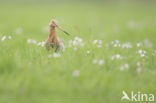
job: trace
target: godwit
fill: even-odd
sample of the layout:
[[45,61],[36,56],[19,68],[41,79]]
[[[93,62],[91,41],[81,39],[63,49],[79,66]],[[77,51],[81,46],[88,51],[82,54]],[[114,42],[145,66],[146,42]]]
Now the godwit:
[[64,44],[62,40],[58,38],[56,32],[56,28],[57,28],[62,31],[66,34],[69,35],[69,33],[65,31],[62,27],[59,26],[56,20],[51,20],[49,24],[49,37],[46,42],[45,45],[47,49],[48,50],[53,49],[56,51],[54,52],[61,51],[62,51],[64,47]]

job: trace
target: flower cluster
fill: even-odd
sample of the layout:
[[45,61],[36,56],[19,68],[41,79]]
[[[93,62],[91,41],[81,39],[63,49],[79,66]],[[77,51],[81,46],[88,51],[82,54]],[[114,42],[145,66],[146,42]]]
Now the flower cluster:
[[89,50],[87,50],[87,54],[90,54],[91,51]]
[[45,43],[43,40],[42,42],[38,42],[37,45],[38,46],[44,47]]
[[136,72],[139,73],[142,71],[142,66],[141,68],[142,64],[141,62],[137,62],[136,65],[137,67]]
[[137,43],[136,45],[137,47],[141,47],[142,45],[142,43]]
[[80,75],[80,71],[78,70],[74,70],[72,74],[73,77],[78,77]]
[[61,57],[61,54],[57,53],[52,53],[54,54],[50,54],[49,53],[48,58],[53,58],[51,57],[57,58]]
[[120,54],[117,54],[113,56],[112,55],[111,60],[118,59],[123,59],[123,56],[122,58]]
[[129,64],[125,64],[121,66],[120,65],[120,70],[123,71],[124,70],[128,70],[129,68]]
[[103,65],[104,64],[104,60],[102,59],[96,60],[98,59],[95,59],[91,62],[93,62],[93,64]]
[[37,41],[32,39],[28,39],[27,42],[27,43],[32,44],[37,44]]
[[144,50],[138,50],[136,53],[140,55],[140,57],[145,57],[146,53],[146,51]]
[[3,41],[7,39],[11,39],[13,37],[9,36],[3,36],[1,39],[1,41]]
[[74,47],[72,48],[76,51],[77,50],[77,46],[83,47],[85,44],[83,42],[82,38],[78,37],[75,37],[74,40],[69,40],[68,43],[68,47]]
[[117,48],[115,47],[120,47],[121,45],[119,42],[119,40],[114,40],[116,41],[112,41],[111,43],[113,46],[113,47]]
[[123,44],[122,43],[122,48],[132,48],[132,45],[128,42]]
[[101,40],[93,40],[93,44],[95,45],[99,48],[103,47],[102,46],[103,41]]
[[120,44],[119,40],[114,40],[116,41],[112,41],[111,44],[113,47],[118,48],[116,47],[127,48],[132,48],[132,46],[130,42],[125,43],[121,44]]
[[32,39],[28,39],[27,42],[29,44],[36,44],[38,46],[44,47],[45,43],[44,41],[40,42],[36,42],[38,41]]

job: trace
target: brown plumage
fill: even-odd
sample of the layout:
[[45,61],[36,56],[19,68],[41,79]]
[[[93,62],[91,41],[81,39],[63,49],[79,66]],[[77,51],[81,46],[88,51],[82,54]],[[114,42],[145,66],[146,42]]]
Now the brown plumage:
[[45,44],[45,45],[47,49],[48,50],[52,50],[53,49],[57,52],[58,51],[62,51],[64,47],[64,44],[61,39],[58,38],[56,32],[56,28],[57,28],[65,33],[69,35],[69,33],[67,33],[64,29],[59,26],[56,20],[51,20],[49,24],[49,36]]

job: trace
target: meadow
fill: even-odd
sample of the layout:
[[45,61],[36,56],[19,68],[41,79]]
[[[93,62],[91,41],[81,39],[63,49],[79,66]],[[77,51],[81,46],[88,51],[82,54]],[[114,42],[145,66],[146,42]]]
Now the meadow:
[[[0,103],[119,103],[123,102],[127,103],[129,101],[121,101],[121,97],[123,96],[122,91],[126,91],[130,95],[131,91],[156,95],[156,45],[156,12],[155,14],[156,7],[154,4],[103,4],[89,3],[91,4],[83,3],[65,4],[61,4],[30,4],[32,5],[24,4],[0,4]],[[62,53],[54,53],[54,51],[47,52],[44,46],[44,42],[48,37],[49,32],[48,27],[49,21],[52,19],[56,19],[61,27],[62,27],[72,35],[68,36],[63,33],[57,29],[58,36],[64,41],[65,49]]]

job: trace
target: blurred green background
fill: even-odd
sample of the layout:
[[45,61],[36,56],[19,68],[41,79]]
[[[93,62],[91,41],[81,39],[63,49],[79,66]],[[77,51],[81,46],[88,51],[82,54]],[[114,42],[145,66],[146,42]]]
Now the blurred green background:
[[[132,90],[136,92],[156,94],[156,90],[155,86],[156,82],[155,78],[156,76],[156,50],[156,39],[156,4],[155,0],[52,0],[0,0],[0,79],[0,103],[53,103],[51,102],[60,103],[118,103],[123,102],[127,103],[129,101],[121,101],[122,91],[126,91],[129,95]],[[63,39],[66,49],[60,58],[49,58],[48,55],[50,55],[54,52],[47,52],[45,48],[36,46],[36,45],[27,43],[27,39],[33,39],[38,42],[46,40],[49,34],[48,27],[49,21],[52,19],[56,19],[61,27],[73,35],[69,36],[64,35],[61,31],[57,31],[58,36]],[[84,47],[77,47],[78,51],[74,51],[74,47],[68,48],[68,41],[73,39],[77,36],[82,38],[85,45]],[[113,47],[111,42],[115,40],[119,40],[121,44],[128,42],[130,42],[133,48],[125,48],[127,49]],[[128,58],[124,60],[111,60],[111,56],[118,54]],[[93,64],[93,59],[104,59],[105,62],[102,66]],[[95,39],[103,41],[102,48],[98,48],[92,43]],[[143,59],[135,52],[139,50],[146,50],[146,55]],[[129,64],[129,69],[121,72],[120,67],[125,64]],[[11,35],[12,39],[7,39],[2,42],[2,37]],[[136,63],[141,62],[141,72],[137,72],[138,68]],[[72,75],[75,70],[79,71],[80,75],[76,77]],[[136,46],[137,42],[143,44],[140,48]],[[89,49],[90,53],[89,55],[86,53]],[[146,45],[144,44],[150,44],[153,46]],[[106,44],[110,45],[108,48]]]

